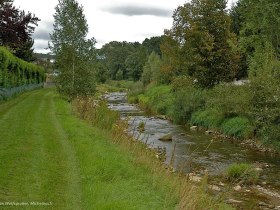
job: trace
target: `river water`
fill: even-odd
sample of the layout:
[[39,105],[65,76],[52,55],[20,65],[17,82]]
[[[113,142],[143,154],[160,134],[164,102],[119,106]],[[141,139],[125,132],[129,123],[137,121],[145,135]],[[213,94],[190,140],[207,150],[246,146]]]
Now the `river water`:
[[[205,131],[193,131],[183,126],[174,124],[168,120],[147,115],[135,105],[127,103],[126,93],[114,92],[105,95],[109,108],[116,111],[120,112],[122,118],[128,121],[129,125],[129,131],[136,138],[146,143],[149,147],[166,151],[166,157],[165,164],[170,165],[177,171],[188,173],[193,173],[199,176],[203,176],[207,171],[211,183],[217,185],[223,192],[228,185],[221,182],[221,177],[229,165],[233,163],[246,163],[253,164],[260,172],[260,179],[256,185],[250,186],[242,186],[242,190],[232,191],[229,196],[237,200],[242,202],[240,209],[280,209],[280,161],[279,157],[274,157],[263,153],[250,150],[223,138],[212,135],[205,134]],[[172,141],[160,141],[159,138],[169,133],[172,137]],[[145,130],[141,132],[136,129],[140,123],[145,124]]]

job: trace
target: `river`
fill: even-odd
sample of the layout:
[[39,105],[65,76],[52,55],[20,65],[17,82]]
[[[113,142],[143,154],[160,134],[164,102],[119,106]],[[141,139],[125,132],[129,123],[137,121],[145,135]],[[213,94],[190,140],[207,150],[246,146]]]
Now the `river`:
[[[183,126],[174,124],[170,121],[161,117],[149,116],[135,105],[127,103],[126,93],[118,92],[105,94],[109,108],[116,111],[120,112],[122,118],[128,121],[129,125],[129,131],[135,138],[146,143],[151,148],[166,151],[165,165],[171,165],[177,171],[194,174],[198,177],[202,177],[207,173],[209,176],[209,181],[212,185],[217,186],[220,192],[230,191],[226,197],[232,198],[233,202],[238,201],[238,208],[243,209],[280,209],[280,158],[272,156],[243,147],[227,139],[215,136],[211,134],[207,134],[203,131],[191,130]],[[256,185],[248,186],[244,186],[241,184],[229,184],[223,181],[222,176],[225,172],[226,168],[233,163],[246,163],[253,164],[260,173],[260,179]],[[167,134],[172,135],[172,141],[161,141],[158,139]],[[140,123],[145,124],[145,129],[141,132],[136,129]],[[237,185],[242,187],[238,190],[231,190]]]

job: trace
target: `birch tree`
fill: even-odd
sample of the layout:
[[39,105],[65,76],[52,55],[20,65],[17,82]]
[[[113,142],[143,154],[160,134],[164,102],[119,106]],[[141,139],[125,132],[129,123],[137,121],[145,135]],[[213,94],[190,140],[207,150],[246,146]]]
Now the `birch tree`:
[[89,95],[95,92],[94,66],[96,55],[95,44],[96,42],[94,38],[87,40],[86,38],[88,31],[88,27],[86,19],[83,13],[83,7],[74,0],[59,0],[59,2],[55,9],[56,11],[54,15],[54,30],[51,36],[50,48],[56,57],[56,64],[60,73],[57,79],[57,87],[59,92],[71,99],[78,95]]

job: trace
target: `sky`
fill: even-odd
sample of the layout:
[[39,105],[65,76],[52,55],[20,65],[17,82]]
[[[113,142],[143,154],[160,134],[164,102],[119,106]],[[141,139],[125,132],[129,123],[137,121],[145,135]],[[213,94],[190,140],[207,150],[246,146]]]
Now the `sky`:
[[[172,16],[173,12],[179,5],[183,5],[187,0],[78,0],[79,4],[84,6],[84,14],[85,14],[89,28],[88,38],[94,37],[97,41],[96,47],[101,48],[105,43],[109,43],[111,41],[122,41],[133,42],[137,41],[141,43],[146,38],[163,35],[164,29],[170,29],[173,21]],[[49,39],[49,34],[52,33],[54,20],[53,15],[55,12],[55,7],[58,3],[58,0],[45,0],[41,1],[35,0],[14,0],[14,6],[19,7],[21,10],[28,11],[36,15],[41,20],[38,24],[33,35],[34,41],[34,52],[45,53],[50,52],[47,49]],[[228,8],[233,3],[237,0],[228,0]]]

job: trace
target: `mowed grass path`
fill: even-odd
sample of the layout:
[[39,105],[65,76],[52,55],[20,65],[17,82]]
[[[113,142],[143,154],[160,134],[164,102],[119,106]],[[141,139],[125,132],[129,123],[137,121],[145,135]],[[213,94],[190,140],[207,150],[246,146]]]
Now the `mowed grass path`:
[[[137,164],[136,157],[125,151],[108,139],[101,130],[92,127],[85,122],[73,116],[69,103],[64,101],[51,89],[43,89],[23,94],[16,98],[4,103],[0,104],[0,202],[52,202],[51,206],[40,206],[36,208],[53,209],[128,209],[174,209],[178,200],[176,195],[170,196],[172,189],[169,184],[160,183],[160,175],[155,177],[150,167],[145,165]],[[26,209],[31,208],[22,206],[13,208]]]

